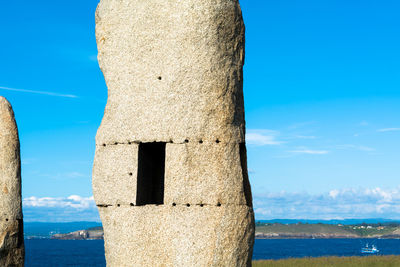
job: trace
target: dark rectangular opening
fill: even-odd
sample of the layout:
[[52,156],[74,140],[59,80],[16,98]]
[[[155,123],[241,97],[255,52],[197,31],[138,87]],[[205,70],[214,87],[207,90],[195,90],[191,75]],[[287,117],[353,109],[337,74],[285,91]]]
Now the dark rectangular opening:
[[153,143],[143,143],[139,144],[138,163],[137,188],[137,192],[136,205],[159,204],[163,204],[164,200],[164,184],[165,162],[165,151],[166,143],[162,142],[155,142]]

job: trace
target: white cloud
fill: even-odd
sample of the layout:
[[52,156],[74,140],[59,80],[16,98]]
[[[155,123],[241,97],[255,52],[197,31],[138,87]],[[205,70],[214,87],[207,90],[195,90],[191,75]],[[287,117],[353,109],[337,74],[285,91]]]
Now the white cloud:
[[312,219],[363,218],[385,218],[400,219],[400,188],[386,190],[378,187],[369,189],[334,189],[325,194],[291,193],[286,192],[274,193],[268,193],[254,196],[254,206],[257,219],[274,219],[279,218],[308,219]]
[[99,215],[93,197],[84,197],[76,195],[72,195],[68,197],[34,197],[36,196],[28,197],[23,199],[23,205],[24,221],[60,222],[79,221],[100,221]]
[[75,195],[70,196],[65,198],[60,197],[56,198],[52,197],[43,197],[39,198],[34,196],[23,199],[23,207],[53,207],[66,208],[83,209],[87,209],[92,208],[96,206],[94,200],[93,196],[91,197],[83,197]]
[[20,89],[5,87],[0,86],[0,90],[14,91],[17,92],[28,93],[45,95],[58,97],[71,98],[78,98],[78,96],[70,94],[63,94],[52,92],[44,91],[40,91],[24,89]]
[[338,196],[340,192],[338,191],[340,190],[332,190],[329,192],[329,196],[334,199]]
[[277,136],[280,135],[278,131],[269,130],[265,129],[251,129],[253,130],[248,130],[248,132],[246,135],[246,140],[247,144],[259,146],[270,145],[279,145],[285,142],[279,141],[277,140]]
[[379,129],[376,131],[381,132],[387,132],[396,131],[400,131],[400,128],[382,128],[384,129]]
[[326,150],[314,150],[306,149],[302,149],[300,150],[296,150],[288,151],[292,153],[305,154],[322,155],[327,154],[330,152]]

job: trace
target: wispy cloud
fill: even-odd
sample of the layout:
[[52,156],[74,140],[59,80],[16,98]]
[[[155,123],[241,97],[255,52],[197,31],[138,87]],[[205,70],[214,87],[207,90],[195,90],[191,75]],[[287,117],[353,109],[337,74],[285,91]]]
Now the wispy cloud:
[[76,172],[68,172],[70,173],[66,173],[65,172],[64,177],[71,178],[77,178],[86,177],[88,176],[82,173]]
[[364,146],[358,146],[357,148],[359,149],[357,150],[369,152],[375,151],[375,149],[370,147]]
[[76,195],[72,195],[68,197],[36,197],[34,196],[25,198],[23,199],[24,221],[42,221],[53,222],[76,221],[99,221],[99,215],[93,197],[84,197]]
[[362,151],[369,152],[375,151],[375,149],[367,146],[359,145],[346,144],[342,145],[337,145],[336,148],[339,149],[343,150],[350,149]]
[[37,161],[36,160],[35,158],[22,158],[21,160],[21,164],[23,165],[27,165],[32,164]]
[[267,193],[254,196],[254,206],[257,219],[276,219],[274,218],[311,219],[366,218],[385,218],[400,219],[400,188],[390,190],[386,190],[379,188],[369,188],[365,189],[335,189],[323,194],[310,194],[303,192],[298,192],[290,193],[286,192],[272,193]]
[[376,131],[381,132],[387,132],[396,131],[400,131],[400,128],[382,128],[384,129],[379,129]]
[[265,129],[250,129],[252,130],[248,130],[248,132],[246,135],[246,140],[247,144],[259,146],[272,145],[279,145],[285,142],[277,140],[277,136],[280,135],[278,131],[269,130]]
[[330,152],[326,150],[318,150],[302,149],[298,149],[300,150],[296,150],[288,151],[292,153],[303,154],[307,154],[322,155],[327,154]]
[[27,93],[45,95],[58,97],[71,98],[78,98],[78,96],[70,94],[63,94],[52,92],[44,91],[40,91],[24,89],[19,89],[15,88],[5,87],[0,86],[0,90],[14,91],[16,92]]
[[316,139],[316,136],[299,135],[293,135],[293,138],[298,139]]
[[316,123],[315,121],[307,121],[309,122],[305,122],[295,123],[289,126],[288,129],[290,129],[290,130],[302,128],[307,126],[312,125]]

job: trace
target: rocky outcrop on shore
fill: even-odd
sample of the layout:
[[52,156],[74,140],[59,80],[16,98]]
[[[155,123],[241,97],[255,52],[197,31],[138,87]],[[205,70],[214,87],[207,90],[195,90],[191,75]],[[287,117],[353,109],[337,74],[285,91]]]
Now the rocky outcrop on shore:
[[100,227],[101,228],[97,228],[85,230],[80,230],[69,233],[63,234],[56,234],[51,237],[52,239],[69,240],[90,240],[103,239],[104,234],[102,228]]

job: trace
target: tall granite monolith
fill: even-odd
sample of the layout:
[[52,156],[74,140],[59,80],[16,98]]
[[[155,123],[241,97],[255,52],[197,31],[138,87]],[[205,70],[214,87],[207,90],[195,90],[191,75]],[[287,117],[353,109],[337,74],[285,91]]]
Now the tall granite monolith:
[[98,59],[108,87],[108,99],[103,119],[96,137],[96,150],[93,173],[93,190],[104,228],[107,266],[250,266],[254,236],[254,218],[251,193],[247,172],[243,94],[244,26],[238,0],[101,0],[96,13],[96,34],[99,54]]
[[20,147],[17,126],[15,120],[13,111],[11,106],[5,98],[0,97],[0,266],[24,266],[24,252],[23,229],[22,213],[21,192],[21,175],[20,152]]

